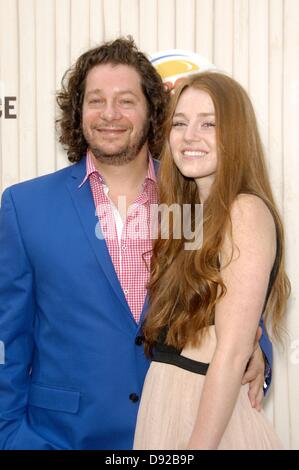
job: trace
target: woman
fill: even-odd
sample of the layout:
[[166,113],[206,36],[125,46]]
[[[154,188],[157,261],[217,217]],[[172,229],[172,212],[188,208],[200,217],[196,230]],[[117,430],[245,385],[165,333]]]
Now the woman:
[[267,324],[271,321],[273,336],[279,339],[289,285],[284,269],[284,246],[283,229],[272,195],[253,108],[246,93],[238,83],[224,74],[207,72],[186,78],[175,93],[166,132],[168,139],[163,153],[160,170],[160,201],[168,205],[175,203],[192,205],[203,204],[203,240],[200,250],[185,250],[185,240],[159,238],[154,247],[151,281],[149,287],[149,311],[144,327],[145,351],[153,360],[145,382],[137,423],[134,449],[279,449],[282,445],[264,414],[251,407],[247,395],[249,385],[242,385],[242,377],[252,351],[256,331],[262,313]]

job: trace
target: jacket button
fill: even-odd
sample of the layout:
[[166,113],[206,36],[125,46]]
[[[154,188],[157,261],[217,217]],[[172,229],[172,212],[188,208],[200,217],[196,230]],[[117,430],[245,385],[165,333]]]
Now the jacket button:
[[139,396],[137,394],[133,393],[132,392],[129,396],[129,399],[134,403],[138,402],[139,400]]
[[135,343],[137,346],[141,346],[143,344],[144,338],[143,336],[137,336],[135,339]]

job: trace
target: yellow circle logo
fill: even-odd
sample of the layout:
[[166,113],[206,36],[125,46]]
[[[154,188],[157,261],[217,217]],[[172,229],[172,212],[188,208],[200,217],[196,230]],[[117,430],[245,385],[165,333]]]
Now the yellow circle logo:
[[202,72],[207,70],[211,70],[216,68],[214,65],[201,55],[186,51],[177,49],[173,49],[156,53],[151,56],[151,61],[167,86],[171,89],[176,87],[179,82],[186,76],[190,74]]

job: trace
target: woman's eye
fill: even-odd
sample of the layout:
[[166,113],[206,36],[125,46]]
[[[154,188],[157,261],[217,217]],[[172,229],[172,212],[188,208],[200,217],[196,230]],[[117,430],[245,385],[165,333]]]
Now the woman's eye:
[[181,122],[173,122],[172,127],[178,127],[185,126],[185,123]]
[[212,128],[215,127],[215,123],[213,122],[206,122],[202,124],[202,127],[208,128]]

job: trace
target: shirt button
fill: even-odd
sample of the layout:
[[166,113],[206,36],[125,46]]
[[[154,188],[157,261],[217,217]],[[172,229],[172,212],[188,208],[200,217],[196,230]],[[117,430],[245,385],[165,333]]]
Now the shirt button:
[[124,289],[124,294],[127,295],[128,295],[129,290],[128,289]]
[[122,247],[122,251],[126,251],[127,247],[126,245],[122,245],[121,249]]
[[129,396],[129,399],[134,403],[138,402],[139,400],[139,396],[137,394],[133,393],[132,392]]
[[137,336],[135,339],[135,343],[137,346],[141,346],[143,344],[144,338],[143,336]]

